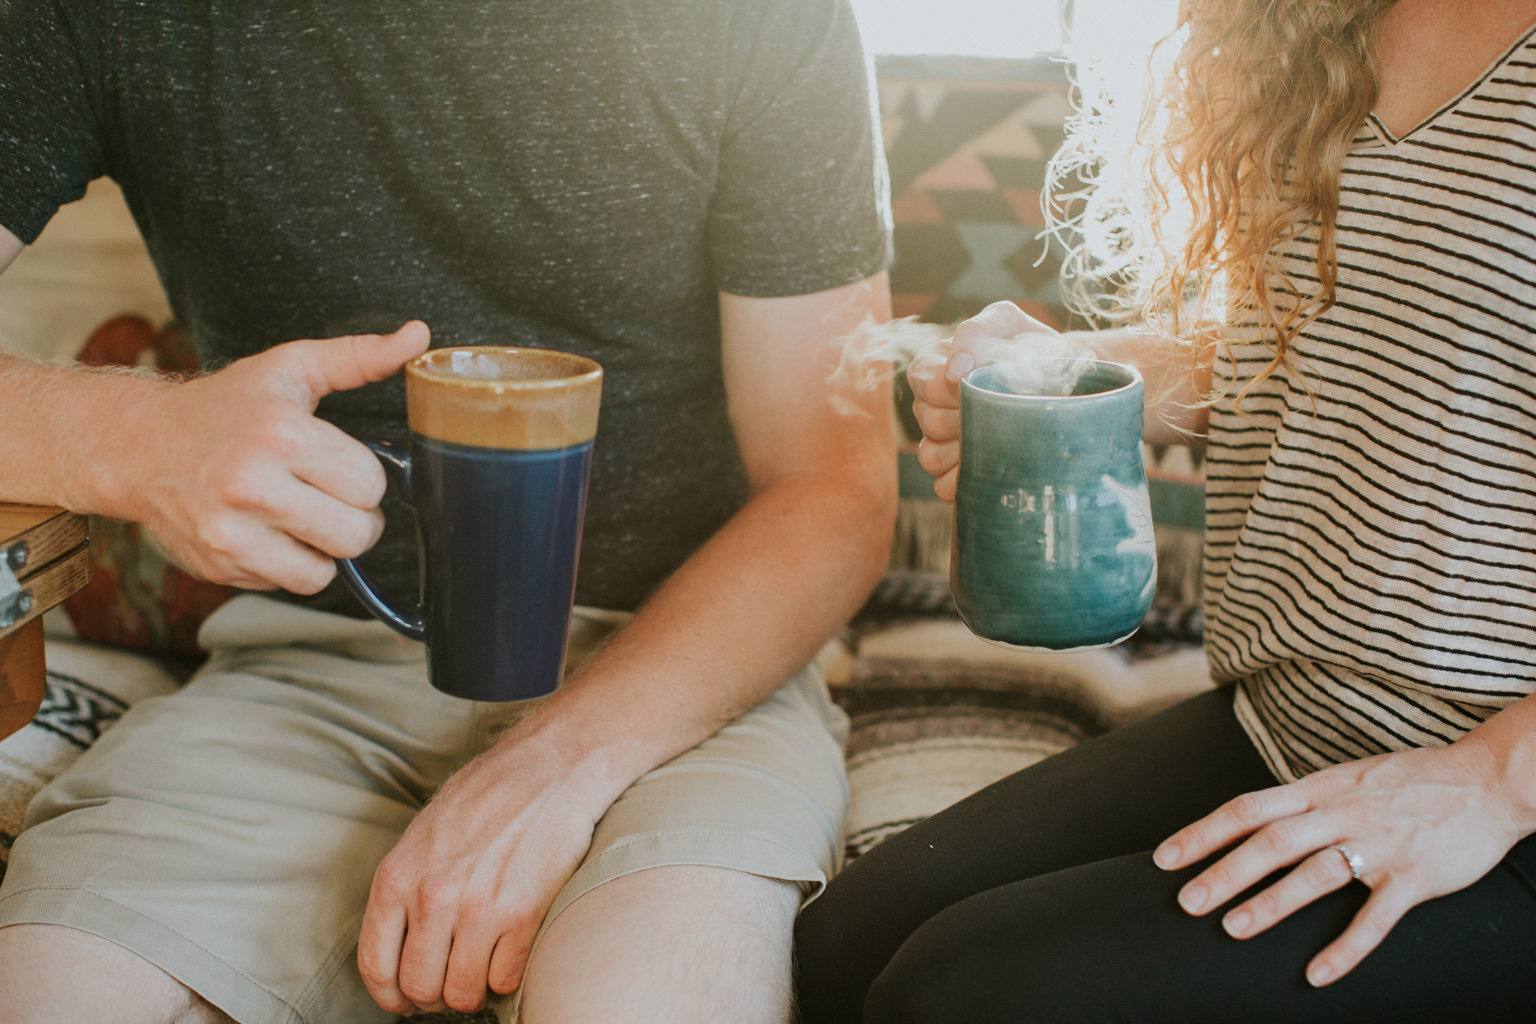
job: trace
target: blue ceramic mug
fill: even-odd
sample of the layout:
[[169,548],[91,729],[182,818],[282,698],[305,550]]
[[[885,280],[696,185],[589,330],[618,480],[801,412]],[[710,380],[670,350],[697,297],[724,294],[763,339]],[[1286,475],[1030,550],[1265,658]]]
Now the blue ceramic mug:
[[402,635],[428,644],[428,676],[434,688],[479,702],[525,700],[551,693],[562,681],[591,458],[600,402],[602,367],[588,358],[560,352],[513,347],[463,347],[431,350],[405,368],[410,442],[408,449],[370,441],[415,512],[420,574],[419,601],[407,605],[379,591],[354,560],[339,561],[340,574],[369,611]]
[[961,381],[962,437],[950,582],[962,619],[975,634],[993,643],[1034,650],[1085,650],[1116,644],[1138,629],[1151,604],[1156,582],[1156,552],[1142,449],[1144,383],[1134,367],[1091,359],[1035,360],[1025,375],[1033,384],[1042,379],[1064,382],[1059,394],[1020,394],[1018,367],[990,366],[975,370]]

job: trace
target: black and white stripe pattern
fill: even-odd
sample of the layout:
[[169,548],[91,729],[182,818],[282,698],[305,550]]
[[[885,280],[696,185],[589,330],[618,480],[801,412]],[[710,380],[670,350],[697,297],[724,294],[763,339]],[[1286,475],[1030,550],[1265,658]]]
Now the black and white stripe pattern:
[[[1536,36],[1534,31],[1458,98],[1400,141],[1373,118],[1344,164],[1338,225],[1338,303],[1295,341],[1293,365],[1258,385],[1235,411],[1230,396],[1213,408],[1207,461],[1206,648],[1217,681],[1238,683],[1237,714],[1278,776],[1289,781],[1326,765],[1390,750],[1446,744],[1536,687]],[[1217,372],[1239,381],[1252,378],[1271,358],[1260,345],[1234,345]],[[1290,248],[1287,269],[1302,281],[1315,281],[1315,234]]]

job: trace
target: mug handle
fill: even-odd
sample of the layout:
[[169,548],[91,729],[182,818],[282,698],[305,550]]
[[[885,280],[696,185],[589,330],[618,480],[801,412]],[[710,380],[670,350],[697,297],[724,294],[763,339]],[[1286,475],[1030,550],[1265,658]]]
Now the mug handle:
[[[419,605],[403,609],[399,608],[377,588],[354,559],[337,559],[338,573],[354,594],[373,615],[398,633],[410,639],[424,642],[426,638],[423,610]],[[365,445],[379,458],[389,476],[394,480],[407,504],[413,503],[412,468],[409,452],[405,447],[385,442],[363,441]]]

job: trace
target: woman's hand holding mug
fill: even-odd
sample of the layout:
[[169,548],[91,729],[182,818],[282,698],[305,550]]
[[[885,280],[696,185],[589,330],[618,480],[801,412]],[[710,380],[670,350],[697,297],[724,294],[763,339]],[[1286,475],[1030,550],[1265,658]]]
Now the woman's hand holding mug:
[[1020,336],[1039,333],[1055,336],[1056,331],[1026,314],[1012,302],[995,302],[973,318],[960,324],[952,337],[919,351],[906,373],[914,395],[913,411],[925,435],[918,452],[920,465],[935,478],[934,491],[944,501],[955,500],[960,452],[960,380],[974,368],[991,364],[1004,352],[1016,352]]

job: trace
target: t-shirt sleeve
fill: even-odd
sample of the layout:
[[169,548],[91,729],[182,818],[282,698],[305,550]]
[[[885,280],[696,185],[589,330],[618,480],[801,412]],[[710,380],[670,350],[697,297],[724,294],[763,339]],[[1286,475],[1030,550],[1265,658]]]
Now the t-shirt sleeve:
[[889,192],[869,66],[848,0],[751,0],[758,15],[735,42],[734,87],[709,223],[711,253],[719,289],[736,294],[763,297],[808,294],[859,281],[885,269],[890,259]]
[[30,245],[60,206],[81,197],[90,181],[102,173],[103,153],[99,123],[91,102],[90,80],[78,26],[53,0],[0,0],[0,224]]

